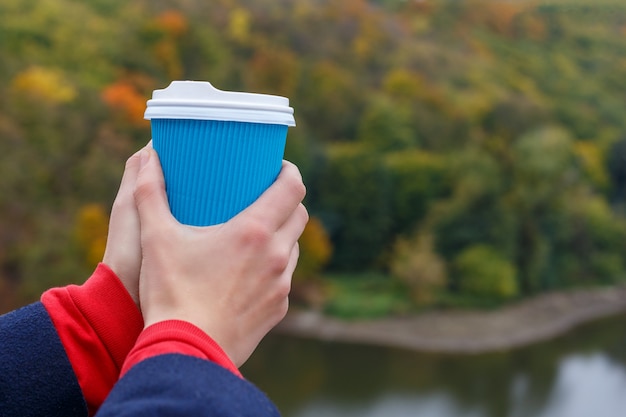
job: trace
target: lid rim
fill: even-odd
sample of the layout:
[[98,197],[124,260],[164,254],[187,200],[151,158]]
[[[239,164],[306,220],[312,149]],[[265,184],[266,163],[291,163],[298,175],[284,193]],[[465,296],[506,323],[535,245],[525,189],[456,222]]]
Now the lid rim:
[[171,119],[182,120],[186,119],[199,120],[208,120],[234,122],[249,123],[274,124],[286,125],[292,127],[296,125],[294,116],[288,113],[266,112],[259,110],[244,111],[246,109],[224,109],[224,112],[214,108],[209,112],[207,108],[193,107],[187,107],[183,109],[179,107],[167,107],[163,106],[158,108],[148,108],[144,114],[144,118],[148,120],[155,119]]
[[287,113],[291,114],[295,113],[293,107],[261,104],[257,105],[253,103],[235,102],[228,102],[206,101],[202,100],[164,99],[156,101],[152,99],[147,102],[147,108],[162,107],[174,107],[195,108],[220,109],[224,108],[241,109],[246,109],[271,112]]

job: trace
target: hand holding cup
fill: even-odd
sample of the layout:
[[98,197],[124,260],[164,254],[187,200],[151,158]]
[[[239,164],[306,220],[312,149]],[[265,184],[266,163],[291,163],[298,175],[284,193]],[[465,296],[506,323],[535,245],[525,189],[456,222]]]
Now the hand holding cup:
[[307,211],[301,203],[305,194],[305,188],[298,170],[292,163],[284,162],[278,178],[253,204],[226,223],[205,227],[199,227],[180,224],[170,213],[158,156],[153,149],[144,149],[141,155],[141,164],[134,194],[139,214],[141,229],[142,260],[140,282],[140,301],[146,327],[157,322],[172,319],[185,320],[199,327],[215,340],[238,367],[245,362],[261,340],[286,314],[292,274],[299,254],[297,241],[308,220]]

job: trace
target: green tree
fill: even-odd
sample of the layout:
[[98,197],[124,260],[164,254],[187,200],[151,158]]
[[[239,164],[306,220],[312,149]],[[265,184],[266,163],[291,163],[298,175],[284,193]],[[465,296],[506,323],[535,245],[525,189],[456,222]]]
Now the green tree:
[[[450,196],[432,204],[424,223],[425,227],[435,235],[435,249],[450,262],[464,249],[474,244],[488,244],[500,248],[505,253],[509,254],[514,252],[514,232],[517,222],[515,215],[509,208],[502,197],[508,186],[503,169],[498,160],[478,147],[469,147],[457,153],[452,154],[447,158],[452,191]],[[456,287],[456,280],[452,276],[450,280],[452,288]]]
[[613,144],[605,156],[605,160],[606,166],[610,180],[610,198],[613,203],[622,207],[622,213],[624,213],[624,208],[626,204],[626,136],[625,136]]
[[383,160],[390,177],[391,230],[394,235],[408,235],[414,231],[415,227],[423,221],[431,206],[449,194],[451,186],[447,158],[439,154],[415,149],[414,150],[389,153],[384,156]]
[[578,190],[571,193],[563,203],[562,211],[561,228],[556,231],[554,243],[555,249],[554,270],[561,279],[561,285],[566,286],[602,284],[611,284],[624,280],[626,271],[625,254],[622,243],[626,236],[626,223],[623,218],[615,215],[605,200],[584,190]]
[[475,245],[467,248],[456,257],[453,264],[454,273],[458,274],[459,290],[465,294],[488,300],[503,301],[517,296],[518,291],[515,266],[509,259],[493,248],[486,245]]
[[574,153],[574,142],[568,132],[560,128],[546,127],[528,133],[518,138],[511,149],[513,186],[508,195],[508,204],[519,220],[515,235],[517,256],[516,263],[519,269],[520,288],[526,293],[532,293],[551,286],[550,281],[555,281],[549,266],[549,256],[546,251],[552,246],[550,242],[553,229],[563,227],[560,222],[555,223],[554,219],[560,212],[560,203],[570,192],[581,184],[581,172]]
[[325,61],[316,64],[302,74],[302,78],[308,80],[302,86],[294,101],[294,105],[298,107],[302,118],[306,119],[307,125],[316,125],[316,138],[325,142],[341,141],[355,137],[359,117],[362,112],[363,106],[361,87],[354,75],[347,70],[331,62]]
[[410,108],[395,103],[384,98],[373,100],[368,107],[360,120],[357,137],[357,140],[372,147],[373,151],[381,152],[398,151],[413,148],[419,143],[416,130],[413,130]]
[[330,146],[327,156],[327,165],[313,186],[319,200],[312,202],[311,211],[320,217],[327,227],[333,243],[334,251],[331,267],[356,271],[370,268],[381,267],[380,260],[390,238],[389,177],[380,159],[361,146],[349,144]]

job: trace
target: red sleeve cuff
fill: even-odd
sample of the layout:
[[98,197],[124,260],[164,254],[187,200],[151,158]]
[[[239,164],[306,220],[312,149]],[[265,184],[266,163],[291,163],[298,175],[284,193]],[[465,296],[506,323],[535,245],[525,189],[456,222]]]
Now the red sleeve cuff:
[[50,315],[71,363],[88,406],[91,416],[95,413],[106,397],[119,377],[120,371],[127,354],[132,348],[143,327],[143,321],[140,311],[114,272],[107,265],[100,263],[90,278],[82,286],[72,285],[61,288],[54,288],[45,292],[42,296],[41,301]]
[[188,322],[177,320],[168,320],[151,325],[140,334],[134,347],[127,357],[122,369],[122,375],[126,373],[130,368],[143,360],[160,355],[174,353],[192,356],[212,361],[231,371],[237,376],[242,377],[238,369],[228,356],[216,342],[198,327]]

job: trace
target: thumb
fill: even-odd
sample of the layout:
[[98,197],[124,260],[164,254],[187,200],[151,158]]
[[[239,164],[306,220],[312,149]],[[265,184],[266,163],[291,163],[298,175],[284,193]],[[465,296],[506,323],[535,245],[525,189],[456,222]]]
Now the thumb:
[[169,206],[165,189],[165,183],[161,167],[158,156],[155,150],[150,147],[146,147],[140,153],[140,167],[137,178],[134,191],[134,197],[140,220],[142,232],[152,225],[157,225],[172,217]]

